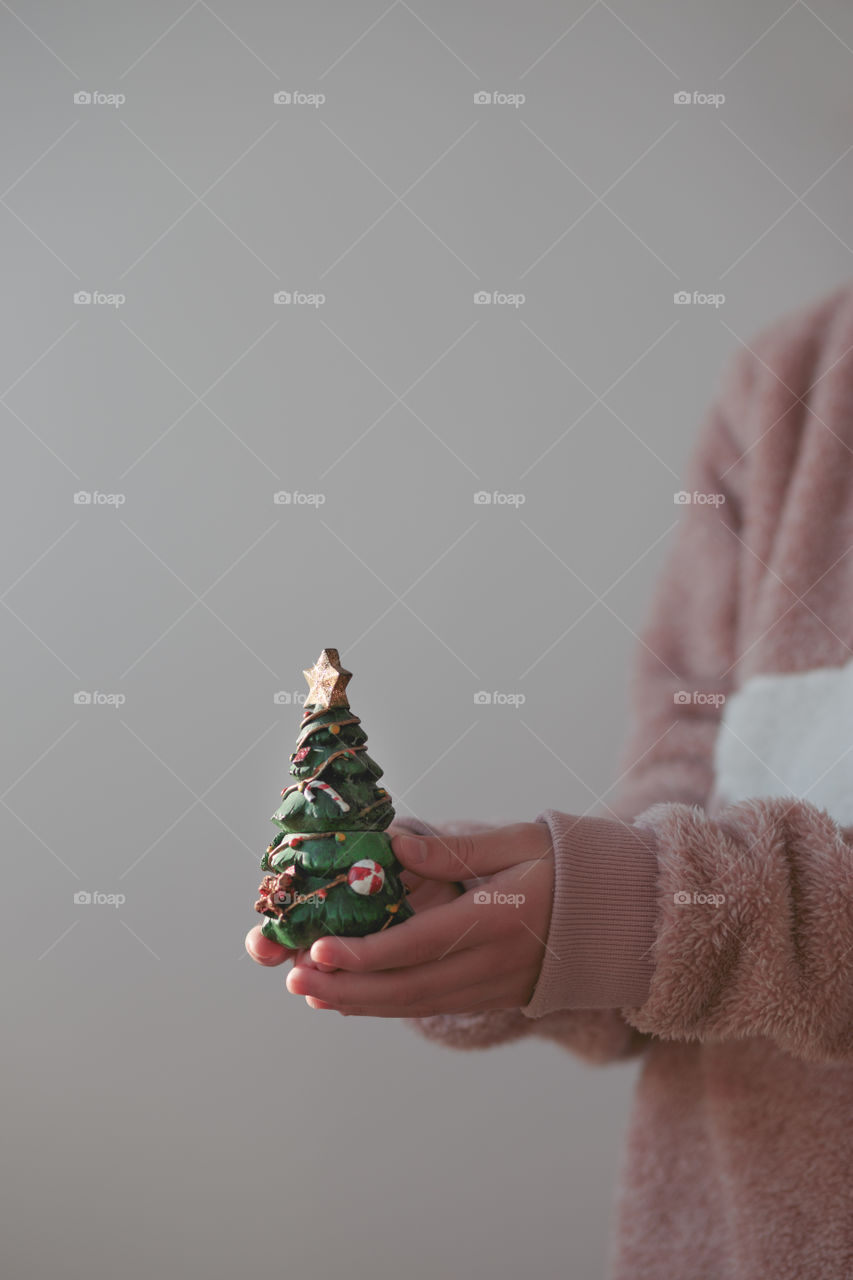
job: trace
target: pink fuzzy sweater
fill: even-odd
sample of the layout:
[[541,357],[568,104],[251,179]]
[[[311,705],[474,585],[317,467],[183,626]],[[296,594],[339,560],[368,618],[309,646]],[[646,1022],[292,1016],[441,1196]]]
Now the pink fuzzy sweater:
[[[633,715],[617,802],[600,816],[577,817],[550,809],[538,816],[551,831],[557,871],[546,958],[530,1003],[517,1010],[408,1020],[426,1036],[458,1048],[488,1047],[530,1034],[549,1038],[594,1063],[643,1055],[627,1144],[609,1263],[610,1280],[832,1280],[853,1277],[853,287],[847,286],[762,332],[733,357],[700,432],[684,483],[692,501],[686,504],[644,626],[633,676]],[[431,828],[413,821],[416,831],[483,829],[484,823]]]

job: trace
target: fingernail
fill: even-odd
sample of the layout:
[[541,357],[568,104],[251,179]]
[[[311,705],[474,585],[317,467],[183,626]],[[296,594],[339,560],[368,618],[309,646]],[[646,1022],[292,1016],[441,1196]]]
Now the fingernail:
[[409,835],[395,837],[392,843],[392,847],[400,860],[409,865],[416,865],[425,861],[427,856],[427,843],[422,839]]

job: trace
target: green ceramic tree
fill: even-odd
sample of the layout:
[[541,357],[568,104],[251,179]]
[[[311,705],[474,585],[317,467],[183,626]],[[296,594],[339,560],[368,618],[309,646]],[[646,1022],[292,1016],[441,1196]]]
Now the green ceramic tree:
[[282,802],[272,819],[282,829],[269,847],[260,865],[266,873],[254,908],[266,918],[261,932],[268,938],[292,949],[308,948],[317,937],[329,934],[357,936],[379,931],[412,915],[399,874],[402,869],[385,830],[395,817],[390,795],[378,782],[384,772],[366,752],[367,736],[350,710],[345,689],[352,674],[341,667],[337,649],[324,649],[313,669],[303,672],[310,686],[289,774],[297,780],[282,791]]

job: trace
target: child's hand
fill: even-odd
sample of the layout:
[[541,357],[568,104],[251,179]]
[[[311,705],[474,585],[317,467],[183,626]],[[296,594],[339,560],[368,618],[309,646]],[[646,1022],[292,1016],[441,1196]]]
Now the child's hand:
[[[408,834],[394,837],[393,849],[406,869],[404,878],[417,885],[409,897],[417,914],[403,923],[362,938],[321,937],[308,952],[299,952],[286,981],[289,992],[306,996],[313,1007],[338,1009],[342,1013],[387,1017],[414,1017],[520,1007],[530,1001],[542,966],[554,891],[553,855],[548,829],[543,823],[521,823],[468,836],[419,837]],[[426,853],[423,862],[416,859],[418,846]]]

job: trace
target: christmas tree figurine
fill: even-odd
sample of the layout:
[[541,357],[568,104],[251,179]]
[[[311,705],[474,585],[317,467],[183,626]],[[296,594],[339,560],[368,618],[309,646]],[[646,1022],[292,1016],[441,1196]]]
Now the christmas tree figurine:
[[401,869],[386,831],[395,814],[389,793],[377,784],[384,772],[366,753],[366,734],[350,710],[346,689],[352,674],[341,667],[337,649],[324,649],[313,669],[303,672],[310,687],[289,772],[297,781],[282,790],[282,803],[271,818],[281,829],[261,861],[264,876],[254,908],[266,918],[261,930],[265,937],[293,949],[308,948],[320,935],[359,936],[379,931],[414,914],[399,876]]

